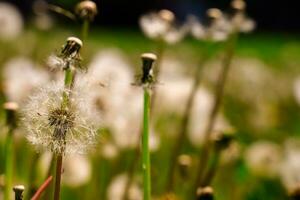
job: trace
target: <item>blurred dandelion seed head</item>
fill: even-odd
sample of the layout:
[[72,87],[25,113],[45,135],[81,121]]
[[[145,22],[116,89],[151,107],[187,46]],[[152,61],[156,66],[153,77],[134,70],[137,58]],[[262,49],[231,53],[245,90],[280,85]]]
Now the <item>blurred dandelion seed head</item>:
[[3,2],[0,2],[0,28],[1,26],[0,33],[0,40],[4,40],[4,41],[8,40],[12,40],[16,38],[16,37],[20,35],[23,29],[24,23],[21,15],[19,11],[11,4]]
[[179,26],[175,24],[176,19],[174,14],[171,11],[167,10],[161,10],[158,12],[153,12],[142,16],[139,21],[140,26],[143,32],[148,38],[159,41],[162,41],[168,44],[173,44],[178,42],[183,39],[186,34],[188,30],[186,26]]

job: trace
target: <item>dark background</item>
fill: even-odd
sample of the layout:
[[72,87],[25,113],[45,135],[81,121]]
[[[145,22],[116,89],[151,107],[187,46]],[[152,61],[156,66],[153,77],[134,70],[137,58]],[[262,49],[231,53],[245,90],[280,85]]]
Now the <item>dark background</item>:
[[[164,8],[172,10],[181,21],[189,14],[195,14],[201,17],[204,15],[206,9],[213,7],[220,8],[224,10],[228,9],[230,4],[230,0],[94,0],[98,3],[99,14],[96,19],[95,24],[100,26],[109,26],[136,27],[139,16],[148,11],[160,9]],[[247,3],[248,4],[247,11],[250,16],[255,19],[258,25],[258,30],[265,30],[285,32],[296,32],[300,31],[300,4],[298,0],[287,0],[283,1],[275,0],[248,0]],[[33,0],[9,0],[9,2],[13,3],[21,9],[25,17],[29,17],[31,14]],[[48,0],[49,3],[61,6],[70,10],[72,10],[78,0]]]

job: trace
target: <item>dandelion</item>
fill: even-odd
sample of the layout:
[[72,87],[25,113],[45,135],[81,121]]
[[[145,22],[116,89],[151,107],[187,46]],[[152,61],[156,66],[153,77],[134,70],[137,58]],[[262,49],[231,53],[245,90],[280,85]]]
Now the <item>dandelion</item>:
[[144,103],[143,124],[142,146],[142,163],[144,190],[144,200],[150,200],[151,198],[151,190],[150,161],[149,140],[149,125],[150,103],[150,91],[152,86],[154,82],[154,78],[152,74],[153,66],[154,61],[157,59],[156,55],[151,53],[144,53],[141,57],[143,62],[142,69],[143,73],[140,82],[142,85],[144,92]]
[[25,189],[26,188],[22,185],[17,185],[13,187],[13,191],[15,192],[15,200],[22,200],[23,198],[23,193]]
[[[123,196],[123,193],[125,189],[128,178],[127,174],[123,174],[119,175],[114,178],[113,179],[108,187],[107,192],[107,196],[108,200],[122,200]],[[128,197],[129,200],[142,200],[143,195],[141,189],[135,180],[130,186],[129,188]]]
[[246,151],[244,155],[244,157],[247,166],[252,173],[257,176],[266,177],[274,177],[278,176],[280,168],[281,158],[280,148],[278,145],[271,142],[265,141],[260,141],[253,143]]
[[184,37],[187,30],[185,26],[180,27],[176,27],[175,24],[175,17],[173,13],[171,11],[167,10],[162,10],[156,13],[155,12],[144,15],[140,18],[139,23],[144,34],[151,39],[152,39],[165,42],[169,44],[173,44],[180,41]]
[[196,194],[197,192],[197,200],[213,200],[214,198],[214,193],[213,189],[209,186],[205,186],[207,187],[198,188]]
[[68,37],[66,43],[67,44],[63,45],[63,46],[58,54],[54,54],[49,57],[47,63],[49,67],[53,70],[64,70],[68,69],[72,70],[77,69],[82,69],[81,62],[81,57],[79,53],[80,50],[82,46],[82,41],[79,39],[75,37]]
[[89,182],[91,178],[91,171],[92,173],[90,161],[89,162],[88,158],[82,155],[75,155],[73,156],[69,156],[65,157],[64,164],[63,184],[64,184],[71,187],[78,187],[83,185]]
[[82,30],[81,36],[83,41],[85,41],[88,35],[90,22],[92,22],[97,14],[98,13],[97,9],[97,5],[93,1],[87,0],[83,0],[76,5],[75,12],[83,21]]
[[284,187],[289,191],[299,187],[300,181],[300,172],[299,174],[300,162],[299,160],[300,156],[300,143],[298,139],[294,138],[288,138],[284,143],[284,150],[283,159],[281,163],[280,164],[280,174],[279,172],[281,182],[282,182]]
[[[23,118],[23,122],[28,131],[27,137],[29,141],[39,149],[45,149],[50,150],[54,153],[58,154],[71,153],[84,153],[89,147],[95,143],[96,129],[94,120],[95,118],[93,108],[86,104],[86,97],[83,91],[72,91],[63,87],[57,83],[53,83],[49,85],[41,88],[32,96],[31,96],[29,101],[23,110],[24,115]],[[66,94],[70,95],[69,103],[65,105],[63,95]]]
[[228,37],[230,33],[231,25],[229,21],[225,16],[221,10],[214,8],[207,10],[207,17],[208,15],[209,22],[206,26],[199,21],[195,16],[191,16],[188,18],[188,22],[187,22],[190,28],[190,32],[192,36],[199,40],[210,41],[225,41]]
[[8,3],[2,2],[0,4],[0,27],[1,25],[0,34],[0,39],[4,40],[12,40],[21,34],[23,27],[23,20],[21,15],[19,11],[12,5]]
[[[209,120],[206,126],[204,133],[205,142],[204,143],[203,149],[200,154],[200,156],[194,188],[198,188],[197,187],[201,181],[206,166],[208,161],[211,148],[210,140],[210,136],[213,131],[214,126],[223,100],[224,91],[227,80],[231,65],[232,60],[234,56],[235,46],[237,42],[239,31],[237,24],[233,24],[233,29],[229,32],[229,36],[227,42],[227,47],[222,63],[222,68],[218,75],[215,91],[214,98],[214,103],[210,112],[209,116]],[[238,11],[236,14],[240,13]]]
[[30,59],[23,57],[17,57],[11,59],[4,64],[3,78],[4,80],[4,91],[6,96],[9,101],[13,101],[18,103],[23,104],[25,100],[36,88],[45,84],[51,79],[45,70],[38,68]]

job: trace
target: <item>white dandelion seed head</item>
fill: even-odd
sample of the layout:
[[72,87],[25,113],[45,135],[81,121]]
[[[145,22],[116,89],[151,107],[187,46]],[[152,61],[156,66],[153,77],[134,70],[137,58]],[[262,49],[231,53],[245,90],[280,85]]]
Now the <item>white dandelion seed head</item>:
[[6,63],[4,65],[3,77],[4,81],[4,87],[5,93],[9,101],[14,101],[20,104],[28,97],[33,90],[42,85],[48,82],[50,78],[47,72],[43,70],[38,68],[30,59],[22,57],[18,57],[10,60]]
[[20,35],[23,29],[23,23],[24,23],[21,15],[17,8],[11,4],[3,2],[0,2],[0,27],[1,25],[0,34],[0,39],[7,40],[11,40],[15,38]]
[[[191,118],[191,122],[189,128],[189,132],[188,137],[190,141],[193,145],[198,146],[202,145],[204,138],[204,133],[207,125],[209,121],[209,116],[213,106],[214,101],[213,96],[206,88],[202,87],[200,87],[196,93],[193,104],[192,109]],[[213,132],[216,131],[226,130],[230,128],[230,126],[223,116],[220,113],[217,117],[217,118],[216,122],[213,128]]]
[[244,157],[246,164],[248,168],[254,175],[262,177],[275,177],[279,175],[280,166],[282,159],[281,151],[280,147],[276,144],[268,141],[259,141],[250,145],[246,151],[244,155]]
[[[108,185],[107,196],[108,200],[122,200],[123,198],[124,193],[125,189],[128,179],[128,175],[126,174],[123,174],[116,176],[111,182],[109,186]],[[142,191],[140,187],[135,180],[134,180],[132,184],[130,186],[128,195],[129,199],[130,200],[141,200],[143,199],[143,195]]]
[[188,17],[188,21],[187,23],[189,27],[191,35],[197,39],[200,40],[209,41],[213,41],[218,42],[223,41],[227,39],[230,33],[232,27],[230,22],[226,16],[227,15],[221,15],[217,18],[212,19],[210,24],[209,25],[205,25],[200,22],[195,16],[190,16]]
[[178,42],[182,40],[186,34],[188,30],[189,29],[185,26],[176,26],[174,22],[175,18],[174,14],[170,11],[166,10],[162,10],[158,12],[153,12],[142,16],[139,21],[140,26],[143,32],[148,38],[156,40],[162,40],[167,43],[169,44],[173,44]]
[[[86,103],[85,91],[69,91],[63,88],[63,84],[53,83],[39,89],[35,94],[31,96],[27,104],[23,110],[23,123],[27,130],[27,139],[39,149],[45,149],[50,150],[55,153],[83,153],[96,142],[96,134],[95,111],[93,107]],[[70,94],[69,103],[63,106],[63,94]]]
[[284,143],[284,154],[280,169],[280,178],[283,184],[287,190],[289,190],[299,186],[300,180],[300,143],[299,139],[293,138],[288,138]]
[[78,187],[83,185],[89,182],[91,178],[92,173],[92,169],[91,164],[89,160],[86,156],[80,155],[74,155],[70,156],[66,156],[63,161],[64,165],[64,171],[62,181],[63,179],[63,184],[64,184],[71,187]]
[[231,18],[231,22],[233,31],[234,31],[234,29],[244,33],[248,33],[253,31],[256,27],[256,25],[255,21],[250,18],[246,16],[244,12],[238,12]]
[[106,143],[101,146],[101,154],[105,159],[112,160],[116,158],[119,154],[119,150],[117,146],[114,144],[110,143]]

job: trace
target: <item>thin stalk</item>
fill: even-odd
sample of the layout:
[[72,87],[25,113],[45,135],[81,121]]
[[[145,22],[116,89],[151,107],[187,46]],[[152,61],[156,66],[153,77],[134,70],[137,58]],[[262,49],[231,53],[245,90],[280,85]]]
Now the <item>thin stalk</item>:
[[52,180],[52,176],[49,176],[46,180],[39,188],[31,199],[32,200],[39,200],[41,195],[42,195],[42,194],[47,188],[50,184]]
[[200,184],[206,167],[207,161],[209,158],[211,147],[211,142],[210,138],[216,119],[219,109],[222,103],[224,91],[225,86],[228,75],[230,68],[232,59],[234,55],[234,51],[237,39],[238,34],[234,33],[230,38],[227,45],[227,49],[225,53],[224,59],[222,63],[222,68],[219,75],[217,80],[215,93],[214,98],[214,103],[211,111],[209,117],[208,123],[204,132],[204,143],[202,151],[200,153],[200,157],[196,176],[196,180],[194,186],[195,191],[197,187]]
[[89,31],[89,27],[90,23],[89,20],[86,19],[83,21],[81,33],[83,43],[84,42],[85,42],[88,36]]
[[144,183],[143,187],[144,191],[144,200],[150,200],[151,198],[151,187],[150,162],[149,140],[149,130],[150,100],[150,93],[149,89],[146,85],[144,88],[144,107],[143,122],[143,126],[142,145],[142,161],[143,179]]
[[188,97],[188,98],[184,111],[183,117],[179,131],[179,133],[175,141],[175,144],[172,150],[170,164],[170,168],[168,172],[167,181],[167,185],[166,187],[168,191],[172,191],[174,186],[174,182],[175,174],[177,163],[177,158],[180,153],[187,135],[187,130],[190,120],[190,115],[194,99],[201,79],[200,73],[201,75],[201,68],[203,63],[201,63],[200,67],[197,68],[195,75],[193,84],[192,89]]
[[[130,165],[129,167],[128,174],[128,178],[125,185],[124,194],[122,198],[124,200],[128,200],[128,195],[130,187],[131,184],[133,179],[136,167],[141,154],[139,147],[139,145],[138,144],[135,148],[135,152],[133,160]],[[157,44],[157,57],[155,75],[157,78],[158,81],[159,79],[161,68],[162,59],[165,51],[165,44],[161,39]],[[150,118],[152,118],[155,104],[156,95],[155,86],[152,90],[151,100],[150,109]],[[138,134],[139,140],[142,136],[142,132],[140,129]]]
[[5,149],[5,186],[4,199],[6,200],[10,200],[12,188],[13,168],[13,154],[14,156],[13,149],[13,129],[14,128],[10,127],[9,128],[6,140]]
[[221,150],[219,149],[215,149],[215,151],[214,155],[213,155],[209,166],[201,183],[200,182],[200,186],[206,186],[210,185],[213,179],[214,178],[218,168],[219,164],[219,162],[221,154]]
[[[62,169],[63,153],[60,153],[56,155],[56,167],[55,176],[54,195],[54,200],[58,200],[60,199],[60,195],[61,177]],[[69,66],[65,71],[65,77],[64,84],[66,89],[71,89],[75,73],[73,73],[73,71]],[[68,106],[69,102],[69,97],[70,97],[68,92],[64,92],[63,94],[63,98],[62,107],[67,106]]]
[[63,156],[62,154],[58,154],[56,158],[56,166],[55,179],[54,196],[54,200],[59,200],[60,198],[60,192],[61,180],[62,168],[62,164]]

